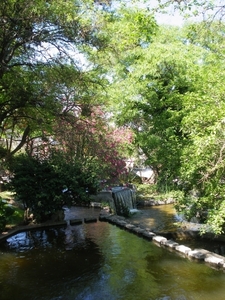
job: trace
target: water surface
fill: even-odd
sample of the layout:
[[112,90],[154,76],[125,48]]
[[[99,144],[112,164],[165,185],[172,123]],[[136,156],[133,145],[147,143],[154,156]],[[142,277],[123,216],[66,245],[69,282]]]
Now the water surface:
[[177,230],[177,226],[174,224],[180,220],[172,203],[167,205],[161,205],[146,207],[142,207],[138,208],[139,212],[133,215],[129,220],[131,222],[135,224],[138,224],[153,231],[161,232],[165,232]]
[[110,224],[103,222],[78,225],[67,228],[21,233],[10,238],[4,243],[0,245],[0,300],[22,299],[37,300],[41,299],[46,300],[73,300],[95,300],[99,299],[116,300],[120,299],[127,300],[137,299],[178,300],[190,299],[203,300],[223,300],[225,293],[225,275],[222,271],[214,270],[203,264],[190,261],[139,237]]

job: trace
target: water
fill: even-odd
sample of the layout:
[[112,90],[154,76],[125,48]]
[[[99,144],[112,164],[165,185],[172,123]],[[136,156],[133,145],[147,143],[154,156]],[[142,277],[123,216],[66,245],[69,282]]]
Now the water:
[[[139,213],[132,216],[129,220],[132,223],[136,225],[140,225],[141,227],[148,228],[152,231],[162,235],[166,233],[174,233],[178,232],[178,228],[176,224],[180,221],[180,217],[177,214],[172,204],[167,205],[161,205],[148,207],[144,207],[140,208]],[[211,239],[208,239],[198,236],[195,238],[187,234],[180,234],[176,235],[171,235],[173,240],[179,243],[187,246],[193,249],[202,248],[211,251],[220,255],[225,256],[225,242]],[[168,234],[168,235],[170,239],[170,234]]]
[[175,224],[179,219],[178,215],[177,215],[173,205],[169,204],[170,205],[161,205],[149,207],[140,207],[139,209],[139,213],[133,215],[129,220],[132,224],[137,224],[144,227],[156,232],[165,232],[177,230],[177,226]]
[[116,213],[119,215],[125,215],[127,210],[127,212],[135,208],[135,191],[131,190],[132,189],[118,187],[111,190],[113,191],[112,195],[114,202],[115,207],[116,209]]
[[223,300],[225,293],[225,275],[222,271],[214,270],[203,264],[190,261],[139,237],[110,224],[103,222],[89,223],[70,227],[70,235],[72,231],[72,240],[68,239],[66,228],[55,229],[40,231],[21,233],[10,238],[4,243],[0,245],[0,300],[18,299],[28,300],[95,300],[99,299],[118,300],[146,300],[184,300],[188,299],[205,300]]

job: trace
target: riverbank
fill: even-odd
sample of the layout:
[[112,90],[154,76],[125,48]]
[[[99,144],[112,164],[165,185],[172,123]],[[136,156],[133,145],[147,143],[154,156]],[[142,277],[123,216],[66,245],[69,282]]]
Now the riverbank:
[[174,241],[173,239],[167,239],[166,237],[157,234],[153,232],[148,228],[144,228],[138,225],[132,224],[126,218],[108,214],[104,212],[104,213],[100,214],[99,219],[100,221],[104,221],[117,226],[124,230],[126,230],[138,236],[146,239],[153,242],[160,247],[166,248],[170,251],[176,252],[177,254],[192,260],[206,264],[212,268],[219,269],[225,271],[225,257],[212,252],[205,249],[197,248],[193,249],[187,246]]
[[66,227],[68,223],[67,221],[70,220],[70,224],[73,225],[78,225],[83,223],[96,222],[98,220],[101,210],[100,208],[94,207],[87,208],[85,207],[72,207],[66,212],[64,212],[65,218],[59,221],[50,220],[43,223],[37,224],[31,223],[27,225],[23,225],[7,226],[5,230],[4,231],[0,233],[0,242],[18,233],[25,231],[44,229],[54,227]]
[[134,219],[122,217],[115,215],[110,214],[108,210],[104,210],[93,208],[79,208],[75,207],[77,208],[72,208],[67,212],[65,220],[58,222],[49,221],[41,224],[31,224],[23,226],[17,226],[13,228],[9,228],[4,232],[0,233],[0,241],[3,241],[12,236],[18,233],[25,231],[45,229],[52,227],[66,227],[68,224],[68,220],[70,220],[70,225],[79,225],[84,223],[101,222],[107,222],[120,228],[136,235],[141,238],[146,239],[156,244],[157,246],[166,248],[170,251],[174,252],[188,259],[198,261],[196,262],[204,263],[213,268],[218,269],[225,271],[225,257],[212,252],[202,248],[192,248],[182,243],[180,243],[171,238],[171,233],[166,236],[153,231],[149,228],[139,223],[134,221]]

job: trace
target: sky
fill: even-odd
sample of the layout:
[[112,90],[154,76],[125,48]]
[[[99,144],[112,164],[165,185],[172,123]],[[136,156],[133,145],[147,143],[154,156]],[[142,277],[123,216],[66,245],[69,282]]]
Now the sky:
[[[199,0],[197,5],[194,4],[194,1],[188,0],[184,1],[186,5],[190,4],[190,7],[182,6],[187,8],[186,13],[189,13],[190,15],[188,19],[184,19],[181,14],[179,10],[174,8],[175,4],[178,0],[171,1],[170,7],[169,5],[167,9],[168,13],[166,14],[155,14],[158,24],[166,24],[171,25],[182,26],[187,20],[192,22],[201,21],[208,19],[214,20],[225,17],[225,0],[215,0],[209,1]],[[142,1],[144,7],[148,6],[150,10],[157,7],[159,3],[159,0],[140,0],[140,4]],[[161,1],[162,3],[166,1]],[[199,4],[202,3],[202,5]]]
[[[167,8],[168,13],[155,13],[156,20],[158,24],[163,25],[167,24],[170,25],[178,26],[182,26],[184,22],[184,20],[179,11],[174,9],[173,5],[171,5],[171,6]],[[140,7],[149,7],[150,11],[158,6],[158,0],[153,0],[145,1],[144,3],[140,0]]]
[[184,20],[182,16],[178,13],[180,12],[172,12],[169,14],[157,14],[155,15],[157,23],[161,25],[168,24],[168,25],[181,26],[184,24]]

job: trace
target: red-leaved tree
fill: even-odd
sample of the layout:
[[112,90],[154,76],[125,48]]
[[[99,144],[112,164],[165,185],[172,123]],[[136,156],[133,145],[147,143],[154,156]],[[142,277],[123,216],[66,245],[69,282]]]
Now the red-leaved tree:
[[128,128],[122,127],[116,127],[110,120],[110,119],[100,106],[81,106],[75,108],[67,113],[62,115],[57,119],[54,131],[54,136],[42,138],[41,143],[36,141],[35,151],[40,156],[47,157],[51,151],[62,151],[66,156],[68,160],[73,160],[82,161],[84,166],[85,165],[91,164],[95,166],[96,173],[100,180],[106,180],[112,182],[117,182],[125,179],[128,172],[126,165],[126,161],[129,155],[129,149],[133,139],[132,131]]

